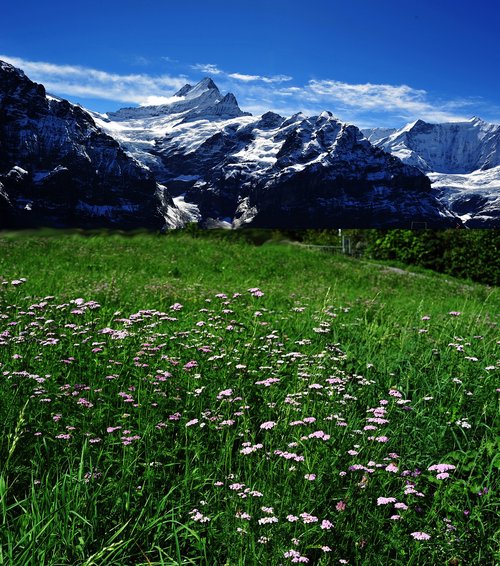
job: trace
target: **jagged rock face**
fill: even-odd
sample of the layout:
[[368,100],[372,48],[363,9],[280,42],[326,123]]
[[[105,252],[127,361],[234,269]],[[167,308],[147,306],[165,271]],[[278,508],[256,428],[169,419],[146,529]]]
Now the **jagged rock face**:
[[196,207],[197,215],[205,226],[220,223],[234,227],[264,225],[271,227],[394,226],[410,227],[414,223],[426,222],[428,226],[454,226],[458,222],[430,193],[428,179],[416,169],[402,164],[399,160],[372,146],[355,127],[343,124],[326,111],[315,117],[296,114],[287,119],[271,111],[258,118],[242,113],[232,93],[223,97],[213,82],[207,77],[194,86],[186,85],[166,105],[124,110],[106,115],[95,115],[96,121],[115,136],[126,150],[148,166],[173,195]]
[[469,227],[483,227],[496,228],[500,227],[500,126],[487,123],[475,117],[468,121],[439,124],[431,124],[419,120],[396,131],[372,129],[364,132],[375,144],[399,158],[405,163],[416,166],[430,177],[435,194],[441,202],[458,216]]
[[14,222],[14,218],[15,212],[13,208],[7,193],[2,183],[0,183],[0,226],[7,228],[11,228],[15,226]]
[[372,127],[374,128],[365,128],[361,131],[365,136],[372,144],[377,145],[377,142],[391,135],[396,132],[396,128]]
[[[232,118],[249,115],[241,110],[233,94],[229,93],[223,96],[213,81],[207,77],[193,87],[187,84],[174,94],[169,103],[155,106],[147,106],[136,108],[126,108],[106,114],[111,121],[134,121],[176,115],[182,115],[182,120],[191,120],[201,116],[206,117],[215,117]],[[148,122],[151,128],[155,123]]]
[[386,138],[379,140],[377,145],[399,157],[405,162],[416,166],[425,171],[452,174],[467,174],[479,169],[485,170],[500,165],[500,126],[489,124],[477,118],[473,118],[467,121],[438,124],[432,124],[419,120],[395,132]]
[[164,221],[158,211],[157,185],[151,173],[124,152],[119,143],[103,132],[85,110],[66,101],[47,96],[44,87],[29,80],[23,72],[0,61],[0,181],[12,207],[4,210],[2,223],[23,226],[44,225],[62,227],[109,227],[132,228],[141,227],[160,228]]
[[232,94],[222,95],[211,79],[205,78],[194,86],[185,85],[166,104],[152,107],[128,108],[106,115],[88,112],[66,101],[47,96],[43,87],[32,82],[22,72],[7,64],[0,63],[0,143],[3,149],[0,158],[0,214],[18,225],[78,226],[82,227],[113,226],[121,228],[175,226],[194,220],[206,226],[222,224],[233,227],[256,226],[293,228],[409,226],[424,222],[430,227],[455,225],[457,221],[434,197],[429,188],[429,181],[421,172],[370,144],[356,127],[343,124],[326,111],[312,118],[299,113],[287,118],[271,112],[257,118],[243,112]]
[[[213,225],[219,221],[230,223],[235,227],[249,226],[295,228],[401,226],[408,227],[425,222],[430,227],[454,226],[458,221],[431,195],[429,180],[419,171],[371,145],[356,127],[343,124],[326,111],[313,118],[299,113],[287,119],[270,112],[260,117],[241,117],[227,120],[165,121],[165,135],[155,139],[154,162],[149,164],[174,195],[183,193],[185,202],[196,204],[202,219]],[[143,149],[130,139],[125,141],[130,152]]]

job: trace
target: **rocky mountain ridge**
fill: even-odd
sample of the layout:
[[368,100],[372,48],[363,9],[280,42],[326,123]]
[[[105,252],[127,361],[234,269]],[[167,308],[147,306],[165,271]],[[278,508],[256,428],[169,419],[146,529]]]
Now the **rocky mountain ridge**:
[[433,124],[418,120],[398,130],[381,129],[375,128],[364,131],[365,135],[376,145],[389,152],[406,163],[417,167],[429,176],[435,195],[469,227],[500,227],[500,125],[490,124],[476,117],[466,121],[437,124]]
[[458,220],[435,197],[426,176],[416,168],[372,145],[355,126],[342,123],[327,111],[311,118],[300,113],[287,118],[271,112],[255,117],[243,112],[232,94],[223,95],[209,77],[192,86],[187,84],[163,105],[124,109],[108,114],[93,113],[47,94],[42,86],[32,82],[18,69],[2,62],[0,69],[0,221],[4,224],[94,227],[153,228],[178,226],[188,221],[199,221],[203,226],[307,228],[344,227],[410,227],[415,224],[436,227],[455,226]]
[[202,91],[205,98],[212,89],[221,96],[211,79],[205,78],[194,87],[187,85],[177,93],[170,104],[147,109],[141,108],[95,116],[96,122],[119,142],[137,160],[147,165],[161,183],[167,185],[178,207],[189,203],[196,220],[202,219],[203,225],[239,228],[245,226],[302,228],[397,226],[425,225],[432,227],[456,225],[456,219],[431,194],[428,179],[415,168],[406,166],[386,153],[373,147],[355,126],[341,123],[329,111],[310,118],[299,112],[288,119],[270,111],[261,116],[252,116],[241,112],[233,95],[227,95],[222,99],[230,102],[231,111],[216,115],[208,105],[192,107],[192,90]]
[[80,107],[46,94],[43,86],[30,81],[23,72],[6,63],[0,62],[0,219],[3,227],[23,227],[40,226],[63,227],[73,226],[85,228],[113,227],[127,229],[150,227],[161,228],[165,223],[164,216],[174,205],[166,190],[158,184],[149,170],[126,153],[117,141],[96,125],[90,114]]

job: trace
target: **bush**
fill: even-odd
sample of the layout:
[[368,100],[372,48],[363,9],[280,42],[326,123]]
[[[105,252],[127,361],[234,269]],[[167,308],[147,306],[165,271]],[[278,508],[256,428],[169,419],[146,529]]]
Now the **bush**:
[[[420,266],[458,277],[497,286],[500,282],[500,263],[498,250],[500,246],[500,230],[445,230],[441,231],[427,230],[420,231],[402,230],[394,230],[382,231],[366,231],[364,236],[366,244],[365,254],[373,259],[392,260],[400,261],[407,264]],[[352,235],[359,238],[361,230]]]

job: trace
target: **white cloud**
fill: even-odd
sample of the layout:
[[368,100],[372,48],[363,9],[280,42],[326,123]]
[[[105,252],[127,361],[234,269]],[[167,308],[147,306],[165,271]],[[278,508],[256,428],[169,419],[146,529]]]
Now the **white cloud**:
[[329,110],[340,119],[361,126],[385,125],[396,126],[420,118],[433,122],[460,120],[475,114],[495,121],[493,115],[499,111],[481,99],[458,99],[438,100],[425,90],[405,85],[362,83],[356,84],[327,79],[313,79],[302,85],[290,82],[294,79],[287,75],[257,75],[240,72],[227,72],[214,64],[201,64],[191,65],[191,69],[197,71],[198,76],[190,77],[183,75],[117,74],[81,66],[56,64],[0,55],[0,58],[24,70],[31,79],[44,84],[48,91],[54,94],[68,97],[101,99],[119,103],[146,105],[164,104],[172,101],[172,94],[187,82],[194,84],[201,78],[200,74],[214,75],[221,92],[234,92],[242,109],[257,114],[272,110],[286,116],[301,111],[308,115],[317,114],[323,110]]
[[141,106],[153,106],[169,104],[182,100],[182,98],[174,96],[167,97],[165,96],[161,96],[151,95],[143,99],[140,103]]
[[148,66],[151,64],[151,60],[143,56],[138,55],[138,56],[133,57],[131,61],[132,64],[138,66]]
[[199,63],[190,66],[192,69],[208,75],[216,75],[225,77],[229,79],[232,79],[246,83],[249,82],[261,82],[269,84],[285,82],[292,80],[292,77],[285,75],[279,75],[269,76],[248,74],[237,72],[227,72],[221,69],[216,64],[204,64]]
[[224,74],[224,72],[215,65],[213,64],[194,64],[196,65],[191,65],[191,68],[202,73],[210,75],[217,75]]
[[250,75],[238,73],[230,73],[226,75],[233,79],[245,82],[252,82],[259,81],[270,84],[290,81],[294,78],[286,75],[277,75],[268,77],[259,75]]
[[328,102],[361,112],[380,111],[388,113],[395,113],[406,119],[420,118],[428,120],[443,121],[458,120],[464,115],[453,111],[463,109],[465,101],[431,102],[427,91],[420,89],[415,89],[407,85],[374,84],[370,83],[360,84],[353,84],[332,80],[310,80],[302,94],[308,100],[318,102]]
[[245,82],[254,81],[258,80],[261,78],[257,75],[249,75],[237,73],[232,73],[227,75],[230,76],[228,77]]
[[60,65],[38,61],[31,61],[0,54],[0,59],[20,68],[34,81],[43,83],[47,90],[56,94],[87,98],[96,98],[114,101],[139,104],[146,104],[155,97],[164,97],[173,90],[177,90],[185,84],[185,78],[167,75],[153,76],[145,74],[129,74],[123,75],[80,66],[66,65]]
[[218,86],[235,93],[243,109],[256,113],[262,113],[270,109],[285,115],[300,111],[309,114],[319,113],[323,110],[330,110],[341,119],[355,123],[360,122],[367,124],[375,120],[382,125],[390,120],[390,125],[398,125],[419,118],[436,122],[458,120],[468,117],[470,113],[470,101],[463,100],[433,101],[427,91],[406,85],[397,85],[364,83],[358,84],[326,79],[310,80],[302,86],[281,84],[291,82],[294,78],[287,75],[267,76],[225,71],[214,64],[198,64],[191,67],[206,74],[217,75]]

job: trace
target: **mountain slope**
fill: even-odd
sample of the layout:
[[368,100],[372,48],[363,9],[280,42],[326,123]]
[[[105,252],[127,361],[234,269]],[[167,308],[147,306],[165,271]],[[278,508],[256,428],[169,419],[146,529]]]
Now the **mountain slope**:
[[30,81],[23,72],[6,63],[0,62],[0,186],[0,220],[3,226],[31,226],[42,225],[64,227],[75,226],[82,227],[159,228],[164,225],[163,217],[174,205],[169,195],[156,182],[150,171],[124,152],[119,143],[100,129],[89,114],[80,107],[47,95],[43,86]]
[[432,124],[419,120],[395,132],[384,139],[378,141],[379,146],[397,156],[407,163],[418,167],[422,170],[442,173],[457,174],[466,174],[481,169],[485,170],[500,165],[500,126],[490,124],[475,117],[468,121],[437,124]]
[[364,128],[362,131],[365,136],[371,143],[375,145],[381,140],[391,135],[397,131],[396,128],[373,127],[375,128]]
[[[429,227],[456,225],[456,219],[431,195],[429,180],[415,168],[403,165],[400,161],[370,144],[356,127],[341,123],[326,111],[312,118],[299,113],[287,119],[272,112],[256,117],[242,113],[233,94],[223,96],[211,80],[206,78],[193,87],[187,84],[165,105],[145,108],[127,109],[105,115],[94,115],[97,123],[117,139],[130,154],[150,168],[161,183],[166,184],[172,194],[195,206],[205,225],[311,228],[339,226],[348,227],[400,226],[409,227],[415,223],[426,223]],[[224,111],[216,112],[222,106]]]
[[406,163],[417,167],[428,174],[439,200],[458,215],[469,227],[500,227],[500,126],[487,123],[475,117],[467,121],[439,124],[431,124],[419,120],[391,133],[374,129],[364,131],[365,135],[373,140],[376,145],[391,153]]
[[287,118],[271,112],[255,117],[241,110],[233,93],[223,94],[208,76],[194,86],[187,84],[162,105],[124,109],[108,114],[91,113],[66,101],[47,95],[43,86],[33,83],[21,71],[3,62],[0,67],[0,220],[3,224],[96,227],[145,228],[174,227],[194,220],[205,226],[308,228],[354,227],[410,227],[415,224],[431,227],[455,226],[458,220],[433,196],[428,178],[416,168],[371,145],[356,127],[342,123],[327,112],[311,117],[299,113]]

